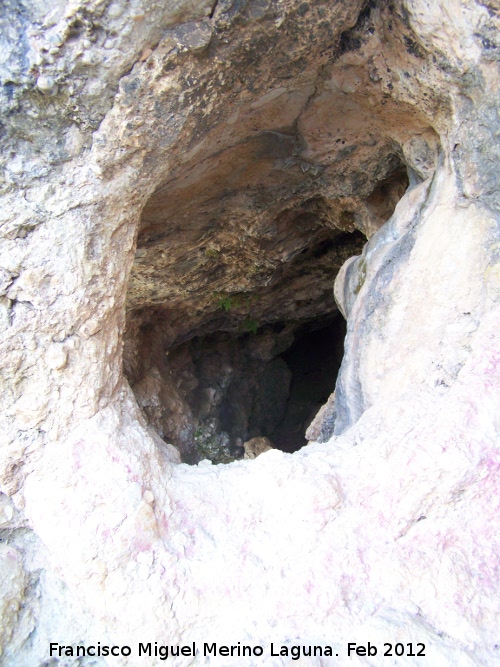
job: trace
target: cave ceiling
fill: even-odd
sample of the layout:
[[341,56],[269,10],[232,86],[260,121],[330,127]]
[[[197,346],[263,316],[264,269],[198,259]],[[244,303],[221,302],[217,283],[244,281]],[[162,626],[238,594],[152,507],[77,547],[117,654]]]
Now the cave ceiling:
[[[443,102],[419,82],[421,100],[414,106],[413,82],[421,75],[423,53],[402,18],[391,5],[376,7],[374,3],[290,3],[290,12],[275,11],[271,2],[250,3],[237,13],[220,2],[214,11],[215,27],[207,34],[200,23],[184,26],[171,59],[168,51],[151,57],[150,70],[162,76],[175,77],[177,100],[169,105],[181,104],[189,130],[175,147],[172,165],[143,208],[127,299],[129,326],[160,320],[168,345],[217,329],[238,330],[246,320],[255,325],[293,319],[311,319],[336,310],[331,284],[344,260],[360,252],[364,242],[389,218],[407,186],[409,170],[413,178],[427,178],[435,166],[437,138],[429,123],[438,119]],[[145,90],[144,107],[154,105]],[[392,93],[396,81],[400,92],[397,100]],[[166,113],[156,98],[157,114]]]

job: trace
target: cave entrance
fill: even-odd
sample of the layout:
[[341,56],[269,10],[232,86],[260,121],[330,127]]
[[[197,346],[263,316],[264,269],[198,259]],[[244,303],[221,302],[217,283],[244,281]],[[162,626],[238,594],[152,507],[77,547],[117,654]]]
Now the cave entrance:
[[[155,191],[143,210],[127,298],[127,327],[124,344],[124,372],[151,427],[165,441],[177,447],[185,463],[196,463],[205,458],[219,464],[260,452],[259,447],[271,446],[291,453],[311,440],[321,439],[305,431],[333,391],[342,357],[345,326],[333,297],[333,283],[340,268],[349,257],[360,254],[367,239],[387,220],[409,183],[400,151],[388,144],[371,182],[357,170],[348,186],[334,174],[297,167],[283,169],[281,150],[288,147],[293,157],[302,144],[289,129],[285,132],[265,132],[220,154],[217,164],[217,178],[186,168],[185,178],[174,177]],[[238,188],[232,186],[237,151],[244,166]],[[267,437],[267,441],[249,449],[248,440]],[[329,426],[317,430],[323,442],[329,435]]]
[[[204,458],[221,464],[262,452],[247,442],[259,437],[268,439],[267,445],[291,453],[306,444],[306,428],[333,391],[342,357],[345,323],[335,304],[332,287],[339,268],[347,258],[360,253],[367,237],[357,229],[348,231],[327,225],[317,217],[303,210],[325,205],[320,200],[314,200],[281,217],[270,241],[267,237],[260,243],[268,246],[268,252],[252,255],[252,266],[237,262],[247,248],[239,248],[236,260],[232,257],[233,247],[216,251],[203,240],[198,246],[191,245],[167,277],[173,297],[169,302],[161,297],[158,304],[129,311],[124,352],[124,370],[147,420],[156,433],[179,450],[183,462],[195,464]],[[142,266],[155,248],[155,257],[165,251],[146,235],[138,251],[139,271],[151,271],[150,264]],[[242,265],[245,280],[254,281],[255,291],[236,291],[234,284]],[[149,290],[153,302],[154,290],[166,284],[166,278],[161,277]],[[175,245],[162,244],[168,250],[183,248],[178,239]],[[225,278],[226,291],[221,291],[219,273]],[[189,285],[187,275],[191,269],[194,281]]]

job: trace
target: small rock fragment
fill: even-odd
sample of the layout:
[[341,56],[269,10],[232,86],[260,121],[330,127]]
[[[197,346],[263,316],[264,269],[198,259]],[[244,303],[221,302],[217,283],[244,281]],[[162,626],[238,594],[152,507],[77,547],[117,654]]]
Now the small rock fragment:
[[40,91],[44,94],[48,96],[56,95],[58,91],[58,87],[53,77],[49,76],[42,75],[37,78],[37,86]]
[[265,452],[275,448],[272,442],[266,437],[254,437],[243,444],[244,451],[245,449],[244,459],[254,459],[261,454]]

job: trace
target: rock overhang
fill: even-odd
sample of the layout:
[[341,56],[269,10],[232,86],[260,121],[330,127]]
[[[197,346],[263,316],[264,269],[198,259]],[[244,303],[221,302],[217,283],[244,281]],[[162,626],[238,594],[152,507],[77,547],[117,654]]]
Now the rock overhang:
[[[431,124],[442,111],[436,96],[424,91],[419,106],[408,92],[418,79],[424,54],[408,41],[408,27],[394,9],[365,3],[348,18],[340,3],[328,9],[321,3],[294,9],[264,5],[258,19],[248,19],[244,11],[230,20],[221,8],[214,14],[211,34],[197,48],[161,46],[149,58],[143,83],[135,71],[123,94],[129,103],[142,87],[146,100],[152,97],[147,88],[165,77],[174,95],[154,100],[155,114],[161,127],[162,108],[170,113],[181,98],[187,111],[180,136],[187,138],[173,143],[171,170],[160,180],[161,166],[152,176],[156,184],[142,210],[127,297],[127,324],[124,365],[130,382],[144,384],[150,362],[157,371],[162,353],[194,338],[225,330],[236,337],[291,321],[297,331],[303,323],[334,315],[336,308],[331,287],[339,269],[387,221],[408,186],[431,176],[436,165],[440,141]],[[184,37],[198,34],[195,26],[185,26]],[[276,15],[282,11],[279,33],[275,32]],[[390,22],[391,40],[384,34],[386,20]],[[399,96],[393,93],[396,83],[402,84]],[[306,31],[310,22],[317,24],[313,32]],[[152,339],[159,351],[151,352]],[[283,62],[290,64],[284,76]],[[154,148],[147,161],[154,161]]]

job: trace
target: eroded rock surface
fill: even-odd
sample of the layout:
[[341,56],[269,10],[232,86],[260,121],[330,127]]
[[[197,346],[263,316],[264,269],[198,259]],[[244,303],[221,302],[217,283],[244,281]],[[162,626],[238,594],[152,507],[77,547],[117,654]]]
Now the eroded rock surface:
[[[0,467],[2,560],[0,626],[4,665],[30,667],[49,663],[48,642],[75,643],[247,643],[264,645],[267,661],[249,660],[247,664],[289,665],[290,658],[269,657],[269,643],[333,645],[337,665],[353,664],[346,643],[425,642],[426,654],[419,665],[498,665],[500,544],[498,466],[500,376],[498,115],[499,6],[477,0],[368,2],[230,1],[114,2],[52,0],[46,4],[5,2],[1,22],[2,181],[0,286],[2,409]],[[346,349],[334,396],[314,437],[327,440],[288,454],[277,449],[248,462],[179,464],[179,451],[164,441],[174,432],[185,459],[198,460],[197,439],[231,455],[232,440],[267,434],[246,432],[252,414],[265,422],[282,409],[289,357],[300,331],[336,317],[336,303],[347,319]],[[252,363],[255,376],[281,375],[280,388],[272,395],[246,382]],[[223,395],[236,410],[224,431]],[[108,664],[145,665],[136,653]],[[241,388],[231,394],[227,380],[238,376]],[[249,400],[238,412],[237,395]],[[54,664],[77,666],[70,657]],[[371,664],[386,664],[380,653]]]

